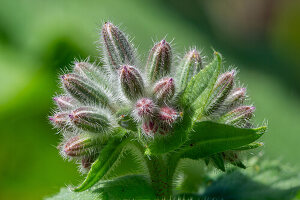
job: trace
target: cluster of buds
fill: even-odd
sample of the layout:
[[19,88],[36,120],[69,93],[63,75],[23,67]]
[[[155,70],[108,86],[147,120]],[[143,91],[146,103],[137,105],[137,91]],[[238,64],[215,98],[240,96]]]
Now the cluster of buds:
[[[67,157],[81,161],[82,168],[88,168],[99,153],[106,138],[112,137],[114,129],[119,128],[142,133],[145,138],[153,139],[171,134],[176,123],[180,123],[183,109],[178,103],[176,97],[181,94],[187,88],[189,83],[200,71],[205,69],[200,52],[196,49],[192,49],[187,52],[178,64],[172,62],[172,49],[170,44],[164,39],[154,45],[149,54],[146,67],[138,66],[136,51],[126,35],[117,27],[111,23],[107,22],[102,27],[101,37],[105,64],[101,67],[85,61],[74,63],[71,73],[61,75],[61,83],[64,93],[54,98],[58,111],[49,118],[55,127],[59,129],[65,138],[60,146],[62,154]],[[215,84],[211,95],[203,112],[203,116],[207,119],[222,123],[244,127],[252,126],[249,121],[253,115],[254,107],[242,105],[246,98],[246,89],[237,87],[235,83],[236,70],[221,74]]]

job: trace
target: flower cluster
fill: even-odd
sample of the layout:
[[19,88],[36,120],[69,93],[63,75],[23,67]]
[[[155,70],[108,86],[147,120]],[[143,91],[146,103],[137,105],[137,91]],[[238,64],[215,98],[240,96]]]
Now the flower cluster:
[[[215,53],[215,57],[211,64],[205,66],[200,52],[195,48],[188,51],[179,62],[174,61],[171,45],[165,40],[156,43],[150,51],[146,66],[139,66],[136,51],[126,35],[117,27],[111,23],[107,22],[102,26],[101,38],[105,64],[101,67],[85,61],[75,63],[71,72],[61,76],[61,83],[64,93],[53,98],[58,108],[50,119],[54,126],[60,130],[64,138],[60,147],[62,155],[80,161],[83,169],[89,169],[103,147],[109,142],[111,137],[117,137],[116,130],[122,129],[137,138],[147,141],[154,140],[172,135],[182,123],[186,123],[185,118],[190,118],[192,122],[210,121],[242,128],[252,128],[250,120],[254,113],[255,107],[243,105],[246,99],[246,89],[238,86],[236,82],[236,70],[227,71],[219,75],[217,68],[212,68],[220,62],[221,57],[219,53]],[[224,152],[207,157],[206,159],[215,161],[219,158],[235,163],[239,159],[234,151]],[[215,78],[209,75],[218,74]],[[181,139],[182,145],[185,139]]]

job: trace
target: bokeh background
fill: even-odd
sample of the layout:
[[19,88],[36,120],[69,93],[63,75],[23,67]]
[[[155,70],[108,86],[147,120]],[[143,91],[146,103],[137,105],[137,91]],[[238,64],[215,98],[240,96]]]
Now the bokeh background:
[[47,119],[53,105],[52,98],[58,90],[58,76],[62,70],[70,66],[74,59],[86,59],[89,55],[91,60],[98,60],[97,42],[101,23],[108,20],[120,25],[132,36],[143,61],[154,41],[159,40],[166,36],[167,40],[171,41],[178,55],[182,55],[190,46],[196,46],[206,54],[211,56],[213,48],[221,52],[226,59],[226,64],[238,67],[240,71],[240,79],[248,88],[248,92],[257,108],[256,115],[257,123],[268,120],[269,130],[264,138],[265,146],[262,150],[268,158],[279,159],[295,168],[300,168],[300,60],[300,0],[185,0],[153,0],[149,1],[143,0],[118,1],[108,0],[64,0],[0,0],[0,199],[39,199],[58,192],[59,188],[71,183],[76,184],[82,179],[74,165],[62,159],[55,147],[59,141],[59,137],[50,125]]

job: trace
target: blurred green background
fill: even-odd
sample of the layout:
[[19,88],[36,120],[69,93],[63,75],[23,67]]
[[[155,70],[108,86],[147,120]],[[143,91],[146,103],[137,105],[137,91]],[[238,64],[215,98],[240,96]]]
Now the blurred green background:
[[264,138],[265,145],[263,151],[267,157],[278,159],[300,169],[299,144],[300,132],[300,2],[296,0],[192,0],[188,1],[174,0],[159,1],[133,0],[129,1],[95,0],[78,1],[74,0],[0,0],[0,171],[0,199],[38,199],[58,192],[59,188],[71,183],[76,184],[83,178],[78,173],[75,165],[63,160],[58,154],[56,147],[59,141],[59,137],[49,124],[47,118],[53,107],[52,97],[58,92],[58,76],[65,68],[70,66],[74,58],[83,59],[90,55],[91,60],[97,60],[99,56],[97,49],[99,36],[99,28],[102,22],[109,20],[119,25],[134,37],[134,42],[140,53],[143,61],[155,40],[159,40],[166,36],[169,41],[175,39],[172,43],[178,55],[182,55],[185,50],[195,45],[208,55],[212,55],[212,48],[221,52],[226,59],[226,64],[238,67],[240,71],[240,79],[248,88],[248,92],[257,108],[256,115],[256,122],[268,121],[269,131]]

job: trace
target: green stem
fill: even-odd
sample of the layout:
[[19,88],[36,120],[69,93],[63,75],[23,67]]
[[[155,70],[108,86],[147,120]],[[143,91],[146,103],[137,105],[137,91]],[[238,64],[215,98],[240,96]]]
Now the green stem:
[[156,196],[161,199],[165,198],[166,199],[170,198],[172,194],[172,181],[168,180],[169,176],[168,171],[168,167],[166,162],[163,157],[164,156],[149,156],[149,157],[145,159],[147,160],[147,164],[152,185],[153,188],[156,193]]

